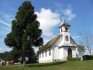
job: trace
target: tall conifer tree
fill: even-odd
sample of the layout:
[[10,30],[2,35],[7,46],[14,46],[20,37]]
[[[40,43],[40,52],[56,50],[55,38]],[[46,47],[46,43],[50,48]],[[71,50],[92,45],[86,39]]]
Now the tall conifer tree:
[[[12,21],[12,29],[10,33],[6,35],[8,36],[5,38],[5,44],[8,46],[13,48],[12,50],[12,54],[15,59],[17,59],[21,56],[23,59],[21,60],[25,61],[25,59],[23,58],[28,57],[30,62],[33,62],[34,60],[34,58],[35,54],[33,48],[31,47],[35,46],[39,46],[42,45],[43,41],[42,37],[41,39],[42,30],[40,28],[39,30],[40,23],[36,20],[37,16],[38,15],[34,14],[34,8],[31,3],[30,1],[26,1],[21,4],[23,5],[18,8],[18,11],[16,15],[15,20]],[[31,61],[32,59],[33,61]]]

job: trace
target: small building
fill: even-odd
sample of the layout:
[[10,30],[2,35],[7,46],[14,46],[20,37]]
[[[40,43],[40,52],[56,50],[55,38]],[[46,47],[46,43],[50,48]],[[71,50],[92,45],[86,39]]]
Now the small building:
[[42,47],[40,47],[39,52],[39,63],[44,63],[49,62],[60,61],[58,60],[63,61],[61,60],[66,61],[67,59],[68,58],[77,58],[78,56],[78,48],[76,43],[73,39],[70,34],[70,25],[66,22],[64,18],[63,19],[60,26],[59,27],[60,34],[55,37]]
[[4,62],[6,60],[4,60],[0,58],[0,62]]
[[4,60],[0,58],[0,66],[4,66],[5,64],[5,60]]

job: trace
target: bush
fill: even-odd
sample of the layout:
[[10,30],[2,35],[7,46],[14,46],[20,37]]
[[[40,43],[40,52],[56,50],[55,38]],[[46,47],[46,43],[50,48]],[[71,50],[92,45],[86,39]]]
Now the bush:
[[80,61],[80,58],[68,58],[68,61]]
[[93,55],[84,55],[83,58],[83,60],[93,60]]
[[64,62],[57,62],[45,63],[39,63],[29,64],[25,66],[27,67],[38,67],[49,66],[61,64],[66,63],[66,61],[62,61]]

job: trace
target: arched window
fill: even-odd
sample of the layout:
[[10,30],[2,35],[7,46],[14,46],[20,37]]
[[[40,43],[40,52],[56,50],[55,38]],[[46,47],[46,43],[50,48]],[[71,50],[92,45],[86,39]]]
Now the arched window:
[[68,41],[69,41],[69,39],[67,35],[66,34],[65,40]]
[[68,31],[68,29],[69,28],[65,27],[65,30]]
[[62,33],[62,29],[61,27],[61,31]]

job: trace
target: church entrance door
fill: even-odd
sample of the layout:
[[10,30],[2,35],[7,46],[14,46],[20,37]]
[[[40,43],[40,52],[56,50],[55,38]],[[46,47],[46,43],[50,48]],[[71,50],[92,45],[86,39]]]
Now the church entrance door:
[[68,58],[72,58],[72,49],[70,48],[68,48]]

